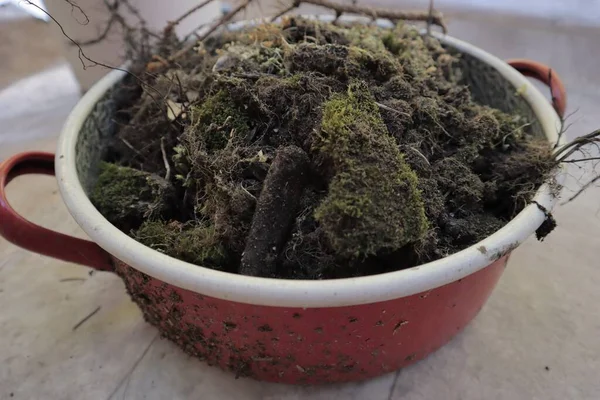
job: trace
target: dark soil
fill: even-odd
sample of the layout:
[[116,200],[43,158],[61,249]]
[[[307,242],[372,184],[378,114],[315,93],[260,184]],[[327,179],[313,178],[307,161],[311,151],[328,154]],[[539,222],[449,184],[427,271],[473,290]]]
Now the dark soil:
[[[530,135],[527,120],[474,102],[467,87],[459,84],[458,55],[447,52],[435,38],[420,36],[416,30],[399,24],[393,31],[364,26],[342,27],[287,17],[281,25],[266,25],[209,39],[175,65],[140,62],[133,70],[146,78],[134,102],[119,112],[123,123],[112,144],[91,200],[109,221],[144,244],[179,259],[212,268],[249,275],[299,279],[321,279],[368,275],[401,269],[438,259],[470,246],[499,229],[530,202],[532,196],[557,165],[549,144]],[[161,43],[156,53],[168,57],[168,43]]]

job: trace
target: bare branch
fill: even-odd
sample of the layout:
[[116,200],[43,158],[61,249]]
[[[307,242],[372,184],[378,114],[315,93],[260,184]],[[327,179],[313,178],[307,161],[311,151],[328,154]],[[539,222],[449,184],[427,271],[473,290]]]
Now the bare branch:
[[[245,9],[253,0],[246,0],[232,10],[210,26],[203,34],[199,36],[198,41],[202,41],[205,39],[217,29],[228,22],[237,14],[241,11]],[[187,53],[194,48],[198,44],[194,41],[184,46],[184,47],[175,53],[170,56],[168,60],[170,62],[174,61],[178,59]]]
[[[79,6],[72,1],[70,0],[63,0],[71,6],[71,14],[80,25],[88,25],[90,21],[87,15],[80,6]],[[77,10],[82,14],[85,19],[82,23],[75,16],[73,11]]]
[[558,149],[555,154],[555,157],[558,163],[563,162],[568,159],[571,155],[585,146],[596,142],[600,142],[600,129],[594,131],[589,134],[579,137],[567,144]]
[[562,163],[578,163],[596,160],[600,160],[600,157],[589,157],[587,158],[576,159],[566,160],[562,161]]
[[207,5],[213,1],[214,0],[205,0],[192,8],[175,20],[168,23],[164,30],[165,35],[169,34],[178,24],[188,17],[194,13]]
[[96,38],[86,41],[79,42],[79,45],[84,47],[96,44],[101,42],[106,39],[112,28],[117,19],[116,13],[112,14],[110,18],[106,24],[103,30]]
[[301,5],[299,0],[295,0],[289,6],[273,16],[270,21],[274,22],[279,18],[284,15],[288,13]]
[[[58,27],[65,38],[78,49],[78,56],[84,70],[90,67],[99,66],[112,70],[118,70],[134,78],[142,87],[150,89],[159,94],[162,98],[162,94],[154,87],[148,84],[134,73],[126,69],[113,66],[94,60],[87,56],[83,50],[82,46],[70,36],[66,32],[61,24],[51,15],[45,10],[28,0],[23,0],[28,4],[38,9],[49,17]],[[149,92],[146,92],[153,100],[157,105],[160,104]],[[86,64],[86,60],[89,64]]]

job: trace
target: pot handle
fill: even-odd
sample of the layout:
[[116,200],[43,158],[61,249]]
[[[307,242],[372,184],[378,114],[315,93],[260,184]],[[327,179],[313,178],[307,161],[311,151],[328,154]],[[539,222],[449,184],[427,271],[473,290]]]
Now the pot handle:
[[11,180],[20,175],[37,174],[54,175],[54,154],[39,152],[25,152],[14,156],[0,163],[0,235],[13,244],[28,250],[65,261],[85,265],[98,270],[109,271],[113,270],[111,258],[107,252],[93,242],[73,237],[44,228],[28,221],[21,216],[9,205],[6,194],[6,187]]
[[561,119],[564,118],[567,102],[567,98],[565,86],[556,71],[544,64],[526,59],[512,59],[507,61],[508,64],[524,75],[538,80],[549,86],[552,98],[552,104],[555,110]]

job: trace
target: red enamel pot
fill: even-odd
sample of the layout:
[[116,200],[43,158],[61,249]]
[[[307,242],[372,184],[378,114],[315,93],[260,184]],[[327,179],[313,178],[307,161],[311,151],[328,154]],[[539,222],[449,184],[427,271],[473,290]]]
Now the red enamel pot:
[[[249,277],[221,272],[179,261],[138,243],[112,225],[94,208],[87,195],[107,135],[111,134],[110,121],[115,109],[111,95],[124,77],[118,70],[109,74],[86,94],[72,112],[60,137],[56,156],[44,153],[22,153],[0,164],[0,234],[16,245],[45,255],[115,273],[122,277],[132,298],[142,310],[147,320],[188,353],[240,375],[268,381],[307,384],[361,380],[396,370],[423,358],[447,342],[473,319],[487,300],[505,268],[510,252],[533,233],[544,222],[545,214],[537,205],[530,205],[502,229],[476,245],[440,260],[405,270],[373,276],[346,279],[314,281],[283,280]],[[557,75],[546,66],[526,60],[517,60],[507,63],[467,43],[445,36],[439,38],[446,44],[481,61],[498,72],[529,105],[548,140],[555,142],[566,100],[564,88]],[[5,190],[11,179],[20,174],[56,174],[61,194],[70,212],[92,241],[74,238],[35,225],[18,215],[7,202]],[[537,203],[549,210],[557,200],[549,185],[544,185],[535,196]],[[538,78],[552,88],[553,107],[524,76]],[[94,126],[98,121],[104,121],[106,130]]]

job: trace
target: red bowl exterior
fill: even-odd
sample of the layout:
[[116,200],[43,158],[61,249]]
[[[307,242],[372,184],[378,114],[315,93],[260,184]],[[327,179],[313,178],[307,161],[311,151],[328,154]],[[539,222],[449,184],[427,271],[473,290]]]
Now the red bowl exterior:
[[443,345],[464,328],[478,313],[490,295],[505,267],[508,255],[483,269],[462,279],[426,292],[387,301],[353,306],[306,309],[252,305],[209,297],[165,283],[138,271],[119,260],[115,260],[116,271],[123,279],[132,298],[142,310],[146,320],[158,328],[162,335],[174,342],[189,354],[241,376],[246,376],[261,380],[293,384],[315,384],[363,380],[396,370],[423,358]]

